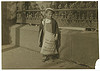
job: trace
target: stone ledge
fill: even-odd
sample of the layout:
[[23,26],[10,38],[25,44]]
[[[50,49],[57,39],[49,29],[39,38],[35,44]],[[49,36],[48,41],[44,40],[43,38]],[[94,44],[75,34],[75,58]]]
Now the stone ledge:
[[[80,64],[83,63],[81,64],[86,64],[91,67],[94,68],[95,62],[98,58],[98,37],[97,32],[91,32],[91,35],[90,32],[85,32],[84,30],[84,32],[80,30],[70,30],[66,29],[68,30],[62,30],[61,33],[61,47],[59,48],[60,54],[60,58],[65,59],[63,60],[68,60],[66,59],[74,61]],[[38,46],[38,28],[40,27],[36,26],[22,25],[15,25],[10,28],[11,29],[11,33],[10,34],[12,39],[12,43],[10,43],[18,46],[27,48],[33,50],[40,51],[40,48]],[[82,57],[84,53],[88,53],[83,56],[86,58],[82,58]],[[92,57],[93,59],[90,58]],[[83,40],[84,38],[84,42]],[[90,40],[92,41],[89,41]]]

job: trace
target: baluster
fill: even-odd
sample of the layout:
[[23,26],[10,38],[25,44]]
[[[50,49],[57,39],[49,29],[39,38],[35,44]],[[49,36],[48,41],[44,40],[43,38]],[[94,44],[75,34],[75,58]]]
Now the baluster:
[[35,13],[33,11],[32,15],[33,13],[33,15],[32,19],[34,23]]
[[28,12],[26,12],[26,23],[28,23]]
[[22,7],[23,10],[25,10],[25,4],[23,4]]
[[19,10],[18,3],[17,1],[16,6],[17,12]]
[[87,15],[86,19],[88,20],[88,14],[89,14],[87,10]]
[[31,6],[29,4],[28,9],[31,10]]
[[39,7],[37,3],[35,7],[37,11],[38,9],[39,11]]
[[41,8],[43,10],[44,9],[43,4]]
[[33,13],[31,11],[30,17],[30,21],[31,19],[30,23],[33,24]]
[[62,16],[61,19],[63,26],[64,24],[64,12],[62,12],[61,15]]
[[59,3],[58,9],[61,9],[62,7],[61,3],[60,5]]
[[20,12],[19,15],[19,23],[22,23],[22,16]]
[[37,12],[37,23],[39,23],[39,12]]
[[26,23],[26,17],[25,19],[26,15],[26,12],[22,12],[22,23]]
[[83,6],[83,2],[81,0],[80,4],[80,8],[84,7]]
[[83,1],[82,8],[85,8],[85,3]]
[[90,14],[90,19],[93,20],[93,13]]
[[29,23],[29,13],[27,11],[27,23]]
[[25,3],[26,9],[27,11],[28,9],[28,3],[27,2]]
[[17,13],[17,23],[19,23],[19,13]]
[[36,20],[38,20],[38,12],[36,12]]
[[29,22],[28,22],[31,26],[31,13],[29,11],[29,17],[28,18]]
[[98,8],[98,2],[95,2],[95,8]]
[[83,12],[82,16],[82,20],[86,19],[85,18],[85,14]]
[[86,2],[86,8],[88,8],[88,2]]
[[75,12],[74,16],[74,20],[78,19],[77,18],[77,14]]
[[64,7],[66,9],[68,9],[68,4],[66,3]]
[[36,21],[37,23],[38,21],[38,13],[37,11],[35,15]]

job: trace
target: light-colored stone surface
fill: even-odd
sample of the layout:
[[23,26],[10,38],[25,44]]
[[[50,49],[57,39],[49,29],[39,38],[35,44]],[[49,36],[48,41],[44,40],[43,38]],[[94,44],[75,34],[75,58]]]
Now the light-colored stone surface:
[[[89,66],[93,68],[94,68],[95,62],[98,58],[98,39],[97,32],[87,32],[83,31],[85,32],[82,31],[70,30],[63,29],[61,32],[61,47],[59,49],[60,57],[61,59],[66,61],[67,60],[73,61],[78,63],[81,64]],[[39,52],[40,50],[40,48],[38,46],[38,26],[37,26],[21,25],[16,28],[16,25],[14,28],[13,26],[11,31],[13,31],[11,35],[11,36],[13,39],[13,43],[14,43],[20,46],[20,48],[22,48],[32,51]],[[5,52],[9,50],[7,48],[7,50]],[[16,34],[15,32],[16,30]]]
[[84,33],[81,31],[71,31],[65,30],[67,31],[63,30],[61,36],[62,34],[61,42],[60,53],[60,57],[64,60],[68,60],[66,59],[71,60],[79,64],[86,65],[92,68],[95,68],[95,64],[97,59],[98,59],[99,55],[99,48],[98,41],[98,37],[96,32],[90,32],[92,33],[88,32],[84,32]]
[[58,69],[64,68],[64,69],[79,68],[87,68],[87,67],[76,64],[72,62],[60,60],[60,59],[53,61],[55,62],[48,61],[50,62],[44,62],[46,63],[42,62],[41,58],[42,60],[42,55],[38,52],[31,50],[25,49],[27,48],[18,47],[17,48],[9,50],[10,51],[6,51],[2,53],[2,65],[3,69],[35,69],[33,68],[38,69],[44,68],[49,69],[54,68],[55,69],[59,68]]
[[38,45],[38,26],[31,26],[27,25],[21,28],[20,29],[20,40],[19,38],[20,42],[20,46],[23,47],[24,47],[35,50],[40,51],[38,48],[39,48]]
[[14,25],[9,28],[10,30],[11,43],[11,45],[16,45],[16,29],[17,31],[16,27],[17,28],[22,25],[17,24],[15,25]]

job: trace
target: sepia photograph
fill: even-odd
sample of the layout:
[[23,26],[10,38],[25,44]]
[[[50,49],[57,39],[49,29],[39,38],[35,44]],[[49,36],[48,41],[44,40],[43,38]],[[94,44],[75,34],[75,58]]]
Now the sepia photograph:
[[2,68],[3,70],[14,69],[95,69],[96,62],[99,58],[99,37],[98,18],[98,1],[1,1],[1,37],[1,45],[1,50],[2,58],[1,56],[2,63],[1,61]]

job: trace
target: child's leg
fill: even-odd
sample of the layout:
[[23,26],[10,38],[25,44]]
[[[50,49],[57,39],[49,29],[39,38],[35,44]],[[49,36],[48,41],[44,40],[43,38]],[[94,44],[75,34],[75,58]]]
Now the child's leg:
[[58,54],[54,54],[53,56],[52,54],[52,60],[58,59],[59,57],[59,55]]
[[43,55],[43,57],[42,61],[44,62],[49,60],[49,56],[47,55]]
[[55,54],[55,58],[58,59],[59,59],[59,54]]

